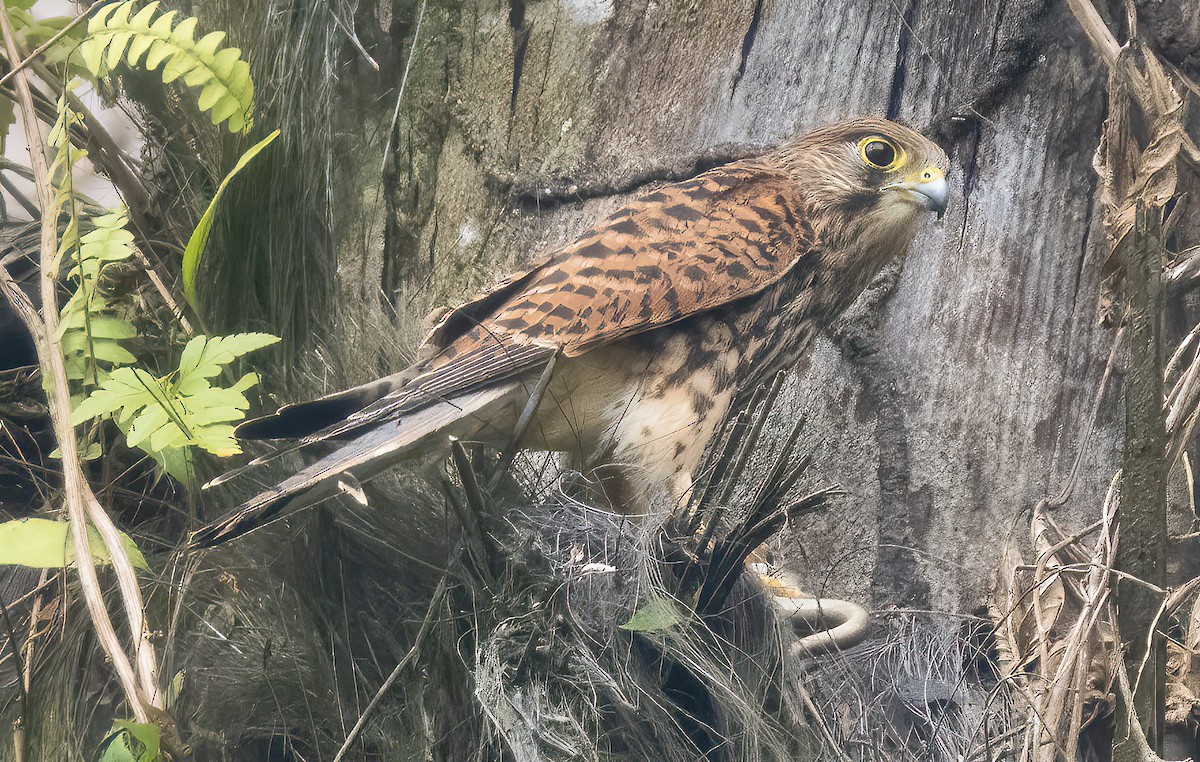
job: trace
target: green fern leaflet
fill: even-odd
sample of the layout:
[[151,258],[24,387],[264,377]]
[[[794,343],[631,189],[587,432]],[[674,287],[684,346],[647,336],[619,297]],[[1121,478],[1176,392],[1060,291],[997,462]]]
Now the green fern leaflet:
[[172,450],[197,446],[217,456],[226,457],[240,452],[231,423],[242,419],[250,404],[243,393],[259,381],[256,374],[248,373],[229,388],[213,385],[212,380],[236,357],[278,342],[278,338],[267,334],[246,333],[222,337],[198,336],[189,341],[182,354],[178,370],[161,378],[141,369],[127,367],[117,368],[73,411],[72,424],[77,425],[96,417],[111,415],[127,435],[128,445],[139,447],[157,458]]
[[133,235],[125,228],[126,214],[122,208],[93,219],[94,229],[80,238],[78,249],[73,251],[74,265],[67,276],[78,286],[61,310],[59,330],[68,378],[91,386],[103,379],[105,374],[98,364],[121,365],[135,362],[137,358],[121,345],[121,341],[135,338],[136,330],[119,312],[118,308],[100,286],[101,273],[110,263],[126,259],[133,254]]
[[187,16],[175,26],[176,10],[157,15],[159,2],[151,2],[134,15],[135,0],[127,0],[100,8],[89,22],[89,35],[80,49],[84,65],[93,76],[100,77],[124,61],[127,65],[153,71],[162,66],[161,79],[168,84],[180,79],[189,87],[200,88],[199,109],[209,112],[213,125],[225,123],[232,132],[245,132],[251,127],[254,102],[253,86],[248,65],[241,57],[240,48],[221,47],[225,32],[213,32],[195,40],[197,18]]

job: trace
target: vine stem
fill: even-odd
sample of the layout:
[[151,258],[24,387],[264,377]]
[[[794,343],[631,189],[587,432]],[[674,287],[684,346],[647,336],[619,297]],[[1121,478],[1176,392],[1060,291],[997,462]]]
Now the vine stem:
[[[150,722],[158,713],[157,665],[153,647],[149,641],[136,573],[122,542],[120,533],[93,493],[83,474],[73,427],[70,422],[70,396],[58,332],[57,285],[58,201],[51,185],[44,138],[25,71],[17,71],[14,84],[26,136],[41,215],[40,262],[41,315],[5,270],[0,269],[0,286],[27,327],[36,345],[47,393],[51,419],[61,455],[64,480],[64,494],[82,592],[99,641],[112,664],[134,716],[141,722]],[[123,600],[133,642],[134,661],[125,653],[108,612],[96,570],[87,532],[89,521],[107,547]],[[8,14],[7,0],[0,0],[0,26],[9,61],[21,61]]]
[[54,45],[71,32],[74,28],[87,19],[93,10],[109,0],[95,0],[71,21],[46,41],[13,67],[10,71],[0,78],[0,85],[4,84],[29,65]]

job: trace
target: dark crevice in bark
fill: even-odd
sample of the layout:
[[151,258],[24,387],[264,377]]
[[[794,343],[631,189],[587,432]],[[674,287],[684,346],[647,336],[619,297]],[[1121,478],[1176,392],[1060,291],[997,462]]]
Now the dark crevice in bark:
[[591,199],[632,193],[652,183],[682,181],[715,167],[734,161],[761,155],[770,150],[769,146],[734,143],[725,143],[713,146],[690,157],[685,157],[656,166],[618,173],[613,176],[581,180],[567,177],[544,178],[511,176],[489,173],[489,184],[498,192],[507,194],[512,203],[531,213],[546,213],[564,204],[577,203]]
[[981,76],[964,91],[972,94],[968,97],[960,96],[933,118],[931,128],[933,134],[947,140],[953,140],[963,135],[982,119],[984,114],[998,106],[1014,89],[1037,61],[1042,31],[1055,25],[1046,23],[1049,10],[1053,5],[1047,0],[1027,0],[1002,5],[994,25],[995,32],[990,48],[990,66],[985,68]]
[[436,260],[437,241],[439,230],[439,222],[436,209],[431,216],[431,229],[430,238],[428,246],[428,266],[431,270],[434,268]]
[[965,150],[969,150],[969,157],[963,164],[963,171],[962,190],[964,201],[968,200],[973,191],[977,175],[981,130],[977,123],[968,141]]
[[[884,371],[874,362],[863,367],[864,394],[871,402],[877,414],[875,431],[879,452],[877,472],[880,495],[879,531],[875,565],[871,581],[872,599],[877,602],[886,601],[901,605],[926,606],[930,598],[930,588],[922,573],[914,550],[923,547],[931,500],[924,490],[912,491],[906,417],[901,400],[887,376],[879,375]],[[926,523],[925,529],[919,528],[918,523]]]
[[885,268],[844,316],[832,327],[831,337],[846,360],[856,367],[864,402],[876,421],[874,430],[878,451],[877,477],[879,489],[878,542],[870,585],[872,601],[921,606],[930,600],[930,587],[913,551],[923,547],[933,501],[927,488],[912,490],[907,420],[895,368],[882,353],[878,337],[880,320],[902,272],[902,264],[898,262]]
[[753,47],[759,26],[764,0],[756,0],[749,25],[742,41],[739,66],[733,80],[730,96],[731,100],[744,75],[749,55]]
[[911,29],[916,17],[917,0],[912,0],[903,13],[892,80],[889,93],[887,111],[887,119],[896,119],[899,114],[902,97],[906,79],[906,58],[911,39]]
[[525,58],[527,52],[530,30],[525,21],[525,12],[526,8],[524,0],[511,0],[509,14],[509,24],[512,30],[513,40],[512,44],[513,52],[513,70],[509,111],[509,129],[511,130],[512,120],[515,115],[521,79],[523,71]]

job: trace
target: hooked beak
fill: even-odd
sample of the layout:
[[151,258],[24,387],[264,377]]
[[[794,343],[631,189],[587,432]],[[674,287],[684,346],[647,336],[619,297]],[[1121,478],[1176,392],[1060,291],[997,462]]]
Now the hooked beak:
[[907,177],[903,181],[883,186],[882,190],[892,190],[905,191],[915,200],[937,214],[940,220],[947,208],[948,196],[948,187],[942,170],[936,167],[928,167],[923,170]]

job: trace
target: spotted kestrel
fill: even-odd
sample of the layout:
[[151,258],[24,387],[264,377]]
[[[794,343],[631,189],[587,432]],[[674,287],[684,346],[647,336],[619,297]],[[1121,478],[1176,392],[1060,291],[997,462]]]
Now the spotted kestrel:
[[884,265],[907,251],[923,213],[945,211],[947,158],[941,149],[917,132],[890,121],[861,118],[806,134],[758,157],[729,163],[636,199],[533,267],[448,313],[426,339],[427,358],[393,376],[247,422],[237,430],[242,438],[340,442],[336,450],[244,504],[235,514],[194,534],[194,544],[213,545],[259,527],[289,505],[308,504],[334,493],[346,473],[362,479],[451,436],[509,446],[535,386],[543,392],[519,443],[524,448],[568,453],[579,464],[607,463],[620,477],[622,499],[644,507],[645,496],[662,487],[677,498],[687,492],[693,471],[735,398],[797,361],[815,335],[846,309]]

